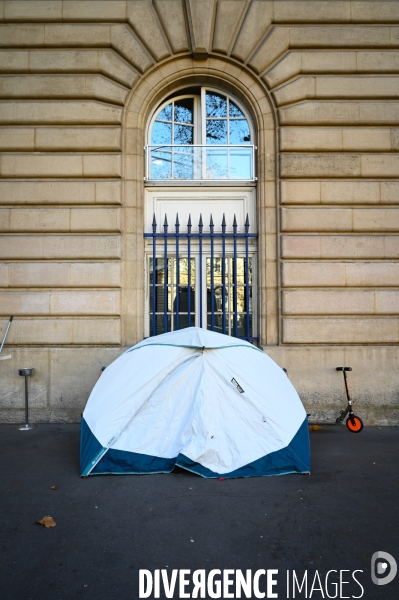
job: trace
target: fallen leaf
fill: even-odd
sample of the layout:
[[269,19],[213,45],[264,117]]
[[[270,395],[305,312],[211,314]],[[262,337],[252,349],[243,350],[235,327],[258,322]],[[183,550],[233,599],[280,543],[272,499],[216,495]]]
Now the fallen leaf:
[[374,465],[377,463],[375,462],[371,463]]
[[59,488],[57,486],[51,486],[51,488],[49,489],[56,490]]
[[51,516],[45,516],[42,520],[35,522],[42,525],[46,527],[46,528],[55,527],[56,525],[56,523]]
[[314,424],[316,425],[310,425],[309,427],[309,431],[317,431],[321,430],[321,429],[320,425]]

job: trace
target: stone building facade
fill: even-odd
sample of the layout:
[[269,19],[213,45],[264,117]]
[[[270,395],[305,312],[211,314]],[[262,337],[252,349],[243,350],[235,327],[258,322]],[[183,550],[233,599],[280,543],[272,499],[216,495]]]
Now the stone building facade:
[[207,87],[234,100],[249,116],[256,146],[255,167],[257,180],[241,185],[218,182],[203,186],[201,199],[214,201],[252,194],[257,233],[256,324],[260,347],[287,370],[310,413],[317,418],[334,418],[343,404],[343,384],[335,366],[352,366],[351,380],[358,413],[370,424],[399,424],[398,342],[399,338],[399,1],[373,0],[0,0],[0,326],[3,333],[10,315],[14,315],[5,350],[13,359],[0,362],[0,419],[4,422],[23,421],[22,383],[17,368],[35,367],[30,383],[32,421],[76,422],[101,368],[146,335],[146,204],[153,193],[198,198],[198,182],[188,186],[170,182],[163,188],[145,180],[145,151],[152,117],[166,99]]

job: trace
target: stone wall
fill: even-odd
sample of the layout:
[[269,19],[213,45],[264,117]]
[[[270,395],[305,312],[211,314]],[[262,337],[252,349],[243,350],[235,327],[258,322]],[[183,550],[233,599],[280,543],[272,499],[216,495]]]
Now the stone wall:
[[14,318],[5,349],[14,358],[0,362],[0,418],[5,421],[22,420],[22,382],[15,371],[24,365],[37,368],[31,382],[34,420],[77,420],[101,367],[143,337],[144,308],[143,289],[143,149],[147,120],[157,103],[184,83],[213,84],[237,95],[249,108],[258,132],[259,326],[262,347],[282,366],[286,366],[306,405],[321,418],[335,414],[342,401],[342,383],[334,368],[344,361],[353,367],[353,392],[368,423],[399,423],[399,385],[397,344],[399,340],[399,1],[372,0],[2,0],[0,10],[0,337],[12,313]]

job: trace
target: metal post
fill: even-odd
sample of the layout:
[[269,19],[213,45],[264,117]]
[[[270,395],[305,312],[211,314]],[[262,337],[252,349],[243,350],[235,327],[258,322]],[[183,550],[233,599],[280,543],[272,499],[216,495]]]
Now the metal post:
[[25,425],[17,428],[22,431],[34,429],[35,425],[29,425],[28,402],[28,377],[31,376],[34,370],[33,368],[24,368],[19,370],[19,375],[24,376],[25,380]]
[[247,213],[245,225],[245,297],[246,303],[245,301],[246,307],[246,337],[249,338],[250,336],[250,330],[249,309],[249,258],[248,243],[249,239],[248,236],[250,223],[249,225],[249,218]]
[[174,329],[179,331],[179,292],[180,280],[179,257],[179,230],[180,226],[179,221],[178,214],[177,212],[176,219],[175,227],[176,241],[176,306],[176,320]]
[[191,255],[190,257],[191,251],[191,230],[192,226],[191,219],[191,215],[190,213],[187,225],[187,236],[188,258],[188,327],[192,326],[191,325]]
[[199,289],[200,297],[200,326],[202,329],[202,287],[203,289],[202,282],[202,243],[203,227],[202,214],[200,214],[199,227],[199,271],[200,291]]
[[152,226],[153,234],[153,280],[152,284],[153,292],[153,301],[152,305],[153,315],[152,321],[153,327],[152,336],[156,335],[157,331],[156,330],[156,272],[157,274],[156,267],[156,232],[157,226],[155,213],[154,213]]
[[226,240],[225,236],[226,232],[226,226],[225,215],[223,212],[222,227],[222,334],[226,334],[226,300],[225,277],[225,244]]
[[165,213],[164,228],[164,333],[168,332],[167,331],[167,290],[168,278],[167,251],[167,243],[168,225],[167,216]]
[[233,226],[233,237],[234,247],[233,270],[233,321],[234,325],[233,328],[233,332],[234,337],[238,337],[238,332],[237,309],[237,226],[236,215],[234,215]]
[[214,331],[214,226],[213,219],[211,213],[210,220],[210,232],[211,254],[211,261],[210,265],[211,273],[211,330]]

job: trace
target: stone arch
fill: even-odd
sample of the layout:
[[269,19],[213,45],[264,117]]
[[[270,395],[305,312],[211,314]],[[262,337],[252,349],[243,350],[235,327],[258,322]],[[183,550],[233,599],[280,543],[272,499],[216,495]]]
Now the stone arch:
[[276,172],[276,151],[277,118],[274,103],[265,85],[250,70],[231,61],[209,56],[206,60],[197,61],[190,57],[175,57],[160,64],[140,80],[131,92],[125,104],[122,129],[123,141],[123,255],[122,259],[123,279],[122,315],[123,346],[133,344],[143,338],[144,322],[144,153],[146,126],[153,111],[164,98],[182,88],[192,85],[215,85],[236,96],[247,108],[251,116],[256,133],[258,151],[257,158],[257,214],[259,238],[258,249],[258,330],[261,345],[278,343],[277,255],[276,251],[277,235],[277,199],[278,190]]

